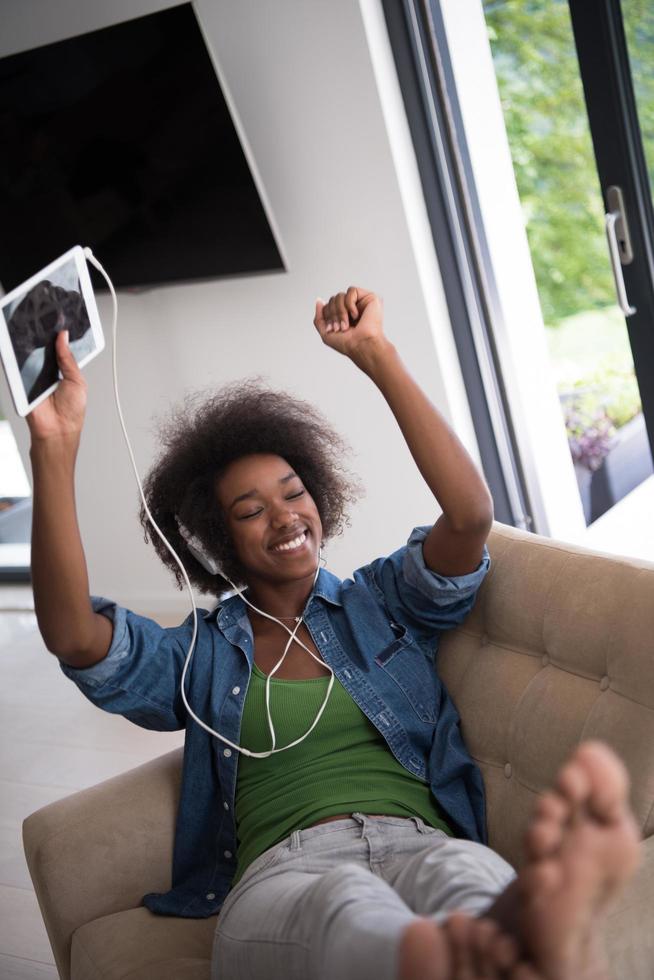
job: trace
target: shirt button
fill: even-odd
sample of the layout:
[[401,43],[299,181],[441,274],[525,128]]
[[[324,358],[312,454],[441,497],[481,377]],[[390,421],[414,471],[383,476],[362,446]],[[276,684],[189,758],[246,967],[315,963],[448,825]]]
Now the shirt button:
[[235,686],[232,690],[232,694],[236,696],[237,695],[240,693],[240,688],[239,686]]
[[224,756],[228,758],[232,755],[231,751],[229,748],[225,748],[223,752]]
[[224,852],[224,856],[226,859],[230,859],[232,856],[232,852],[228,850],[225,850]]
[[225,801],[224,800],[223,805],[225,810],[229,810],[229,804]]
[[206,894],[206,899],[210,901],[216,898],[215,893],[211,892]]

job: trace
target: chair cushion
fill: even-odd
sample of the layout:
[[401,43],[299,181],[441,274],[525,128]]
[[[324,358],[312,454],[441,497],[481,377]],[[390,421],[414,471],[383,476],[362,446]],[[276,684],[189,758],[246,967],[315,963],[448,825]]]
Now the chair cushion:
[[654,835],[654,673],[652,666],[652,638],[654,634],[654,564],[600,555],[577,546],[564,544],[496,524],[488,544],[493,564],[466,623],[441,637],[438,658],[438,671],[461,716],[461,729],[465,744],[482,771],[486,792],[489,845],[518,869],[524,860],[523,835],[540,791],[551,784],[573,748],[583,739],[598,738],[609,744],[623,760],[631,777],[631,804],[644,838]]
[[202,920],[154,915],[147,908],[141,907],[98,918],[78,928],[73,935],[71,953],[71,980],[209,980],[213,939],[218,917],[214,916]]

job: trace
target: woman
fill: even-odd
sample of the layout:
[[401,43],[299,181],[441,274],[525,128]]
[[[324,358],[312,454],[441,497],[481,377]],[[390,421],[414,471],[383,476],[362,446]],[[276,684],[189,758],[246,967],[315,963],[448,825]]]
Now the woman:
[[[220,911],[212,960],[214,978],[453,978],[498,977],[509,968],[519,978],[600,977],[588,910],[614,891],[635,865],[635,838],[626,805],[624,773],[617,760],[597,746],[582,747],[563,772],[556,793],[546,795],[529,839],[531,865],[519,881],[507,863],[485,846],[483,782],[461,739],[456,711],[433,664],[439,633],[465,619],[490,562],[484,545],[493,519],[489,490],[462,445],[405,369],[396,350],[382,332],[382,301],[372,292],[352,287],[316,305],[314,323],[325,345],[349,357],[380,388],[400,427],[415,461],[443,511],[433,527],[415,527],[406,546],[363,567],[343,582],[319,566],[321,543],[339,531],[357,486],[339,471],[340,440],[309,406],[250,384],[230,388],[191,412],[176,414],[162,433],[164,449],[146,482],[146,498],[155,519],[182,558],[192,582],[202,591],[223,596],[228,583],[244,588],[202,615],[185,685],[186,700],[203,725],[191,721],[179,687],[192,636],[192,616],[172,630],[89,593],[72,492],[72,477],[85,406],[85,382],[61,337],[57,349],[64,380],[52,397],[29,416],[34,484],[33,579],[37,617],[47,648],[58,656],[63,670],[95,704],[153,730],[186,729],[183,780],[177,819],[172,890],[144,896],[143,903],[155,913],[203,918]],[[567,874],[565,890],[546,914],[539,898],[561,868]],[[604,835],[581,871],[573,864],[601,823]],[[163,561],[181,578],[163,543],[151,538]],[[570,815],[576,816],[574,840],[565,826]],[[585,815],[589,800],[595,807],[594,823]],[[270,715],[265,718],[266,684],[270,691]]]

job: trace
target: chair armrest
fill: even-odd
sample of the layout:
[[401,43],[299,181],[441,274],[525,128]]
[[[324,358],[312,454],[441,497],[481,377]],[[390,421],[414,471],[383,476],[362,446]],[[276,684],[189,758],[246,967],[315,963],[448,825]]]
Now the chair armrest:
[[643,858],[634,878],[630,881],[618,903],[608,917],[605,930],[605,939],[610,965],[610,976],[616,980],[651,980],[654,974],[654,835],[643,841],[642,848]]
[[23,823],[23,842],[28,867],[60,975],[69,977],[71,936],[78,927],[99,917],[140,906],[143,895],[149,892],[165,892],[171,887],[172,859],[175,823],[180,790],[183,748],[179,748],[136,768],[48,805],[27,817]]

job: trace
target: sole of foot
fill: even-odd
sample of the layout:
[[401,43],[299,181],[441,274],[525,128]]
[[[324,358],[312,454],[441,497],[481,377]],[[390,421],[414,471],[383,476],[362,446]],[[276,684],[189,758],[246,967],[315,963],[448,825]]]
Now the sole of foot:
[[590,741],[581,744],[559,773],[554,789],[543,795],[525,837],[526,862],[517,878],[520,895],[520,933],[524,949],[538,974],[546,980],[603,980],[608,975],[602,944],[602,927],[606,913],[638,866],[640,855],[640,833],[628,804],[629,779],[626,769],[616,754],[605,743]]

